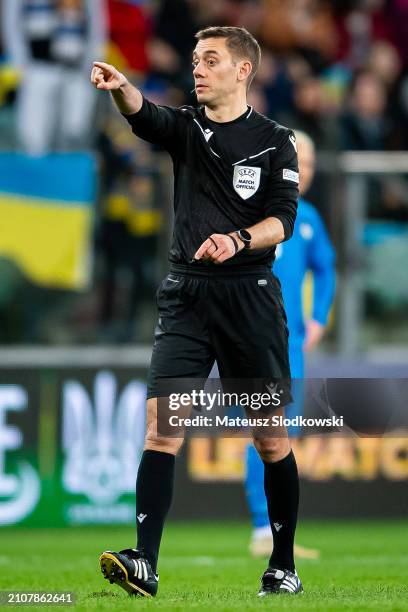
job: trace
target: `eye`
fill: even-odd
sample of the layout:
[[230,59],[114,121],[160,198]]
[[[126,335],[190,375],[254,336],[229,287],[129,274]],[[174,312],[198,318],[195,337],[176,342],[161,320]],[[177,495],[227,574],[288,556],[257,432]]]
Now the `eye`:
[[214,66],[216,63],[217,62],[213,59],[209,59],[207,63],[208,63],[209,66]]
[[192,63],[192,65],[194,68],[198,65],[198,61],[197,60],[193,60]]

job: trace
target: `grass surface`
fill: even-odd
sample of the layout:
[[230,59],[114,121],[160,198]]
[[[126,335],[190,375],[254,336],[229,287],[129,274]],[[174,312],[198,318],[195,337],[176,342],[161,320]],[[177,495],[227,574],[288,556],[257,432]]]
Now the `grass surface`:
[[[297,540],[300,544],[321,549],[321,559],[317,561],[297,561],[297,568],[306,592],[295,597],[287,595],[258,599],[256,595],[260,576],[265,568],[265,562],[251,559],[247,551],[249,527],[241,524],[169,524],[165,533],[160,561],[160,589],[156,599],[129,598],[125,592],[103,580],[98,564],[99,553],[105,549],[117,550],[133,545],[133,530],[114,527],[96,528],[74,528],[63,530],[36,530],[0,529],[0,590],[35,591],[73,591],[76,595],[75,610],[153,610],[172,611],[203,610],[217,611],[275,609],[335,611],[340,610],[408,610],[408,523],[391,522],[332,522],[304,523],[299,527]],[[63,609],[59,606],[29,606],[28,610]]]

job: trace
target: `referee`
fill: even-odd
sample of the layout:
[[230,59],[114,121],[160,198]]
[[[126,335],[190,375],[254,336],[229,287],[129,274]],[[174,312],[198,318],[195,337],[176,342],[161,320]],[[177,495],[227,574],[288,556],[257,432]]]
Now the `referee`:
[[[166,378],[206,378],[216,359],[221,378],[290,378],[286,321],[279,283],[270,270],[275,256],[275,246],[291,237],[296,216],[299,181],[295,138],[293,132],[258,113],[247,104],[247,92],[259,65],[261,53],[257,42],[247,30],[235,27],[211,27],[197,32],[192,61],[198,107],[171,108],[152,104],[115,67],[101,62],[94,63],[90,80],[97,89],[110,91],[119,110],[129,123],[134,134],[167,150],[174,164],[174,229],[169,255],[170,273],[162,282],[157,293],[159,317],[148,379],[146,439],[136,483],[137,528],[137,548],[103,553],[100,558],[102,572],[106,578],[122,587],[130,594],[155,596],[158,588],[157,562],[164,521],[171,504],[176,454],[182,445],[182,439],[158,436],[157,429],[158,380]],[[293,546],[297,519],[299,488],[297,468],[286,430],[282,428],[280,437],[254,436],[254,444],[264,464],[264,484],[274,544],[268,567],[261,579],[260,596],[285,592],[295,594],[303,589],[294,567]]]

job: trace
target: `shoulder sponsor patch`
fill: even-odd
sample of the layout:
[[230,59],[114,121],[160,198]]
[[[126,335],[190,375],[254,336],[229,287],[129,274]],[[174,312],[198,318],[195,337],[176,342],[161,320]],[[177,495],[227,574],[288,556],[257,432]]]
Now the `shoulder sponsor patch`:
[[299,183],[299,173],[289,169],[283,169],[283,179],[294,182],[297,184]]
[[261,168],[257,167],[243,166],[238,165],[234,167],[233,184],[234,189],[242,199],[246,200],[254,194],[258,189],[260,182]]

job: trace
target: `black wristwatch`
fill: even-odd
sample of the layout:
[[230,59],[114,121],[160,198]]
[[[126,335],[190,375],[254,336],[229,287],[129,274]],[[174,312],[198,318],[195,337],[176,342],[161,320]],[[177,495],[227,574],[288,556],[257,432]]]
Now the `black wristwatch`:
[[249,249],[251,245],[252,236],[251,235],[247,230],[243,229],[237,231],[237,234],[240,239],[244,244],[244,249]]

